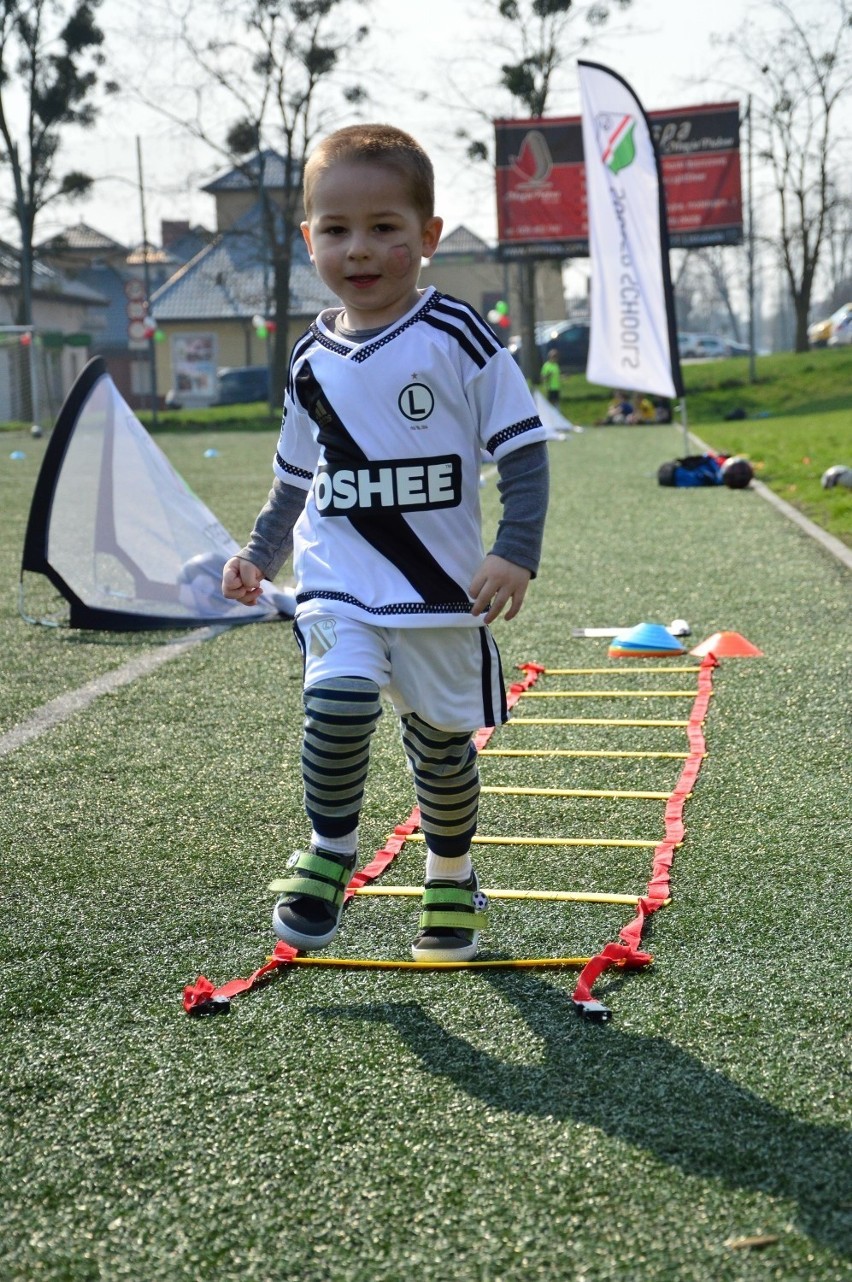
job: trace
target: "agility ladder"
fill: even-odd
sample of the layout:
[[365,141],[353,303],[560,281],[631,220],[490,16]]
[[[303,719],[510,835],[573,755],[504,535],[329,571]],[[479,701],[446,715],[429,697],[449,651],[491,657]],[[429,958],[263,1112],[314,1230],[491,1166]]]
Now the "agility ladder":
[[[712,674],[718,660],[709,653],[698,667],[642,668],[644,672],[698,672],[697,691],[581,691],[539,692],[531,689],[542,675],[625,675],[625,669],[552,669],[530,662],[518,666],[524,677],[511,685],[506,698],[510,709],[523,697],[694,697],[687,719],[522,718],[508,724],[606,724],[680,727],[686,730],[688,749],[685,753],[638,750],[490,750],[495,755],[660,757],[682,759],[684,764],[671,794],[633,790],[599,790],[483,787],[482,792],[575,797],[617,796],[665,799],[664,836],[662,842],[622,839],[475,837],[474,844],[519,844],[653,847],[651,875],[644,894],[637,896],[574,892],[488,891],[490,898],[529,898],[633,905],[635,917],[594,957],[475,960],[466,962],[420,962],[391,959],[348,959],[305,954],[278,940],[271,956],[247,978],[237,978],[217,987],[203,975],[184,989],[183,1006],[191,1017],[228,1012],[232,998],[265,985],[282,969],[293,965],[412,970],[449,970],[495,968],[581,968],[571,1000],[578,1014],[601,1023],[610,1020],[612,1011],[593,997],[593,985],[609,968],[644,969],[654,958],[639,947],[649,917],[670,902],[670,873],[675,851],[686,836],[682,812],[697,778],[706,750],[703,725],[712,693]],[[416,805],[405,822],[398,824],[371,862],[352,876],[344,897],[347,903],[357,894],[413,895],[421,893],[421,887],[383,888],[374,884],[398,856],[408,840],[416,840],[421,815]],[[485,727],[474,736],[477,751],[484,749],[496,727]]]

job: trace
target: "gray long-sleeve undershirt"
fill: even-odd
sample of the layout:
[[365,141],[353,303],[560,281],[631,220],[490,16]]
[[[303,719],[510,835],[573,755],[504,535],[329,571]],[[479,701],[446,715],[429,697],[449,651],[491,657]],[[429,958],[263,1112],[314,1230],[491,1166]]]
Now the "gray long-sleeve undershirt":
[[[498,460],[498,484],[503,510],[491,552],[529,570],[534,578],[539,566],[549,485],[547,447],[544,443],[534,443],[517,449]],[[238,555],[258,566],[268,579],[274,579],[292,552],[294,526],[304,507],[307,492],[275,478],[266,504],[259,514],[248,542]]]

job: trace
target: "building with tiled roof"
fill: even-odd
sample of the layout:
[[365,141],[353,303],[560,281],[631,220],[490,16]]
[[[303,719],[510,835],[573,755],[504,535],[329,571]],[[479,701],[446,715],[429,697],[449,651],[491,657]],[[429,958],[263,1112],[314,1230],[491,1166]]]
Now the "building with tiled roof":
[[[55,416],[67,391],[90,356],[97,335],[103,330],[109,301],[101,291],[78,279],[67,276],[54,266],[37,260],[33,267],[32,290],[32,310],[35,345],[28,343],[26,352],[22,352],[17,333],[5,334],[0,341],[0,421],[18,420],[31,413],[41,416],[45,425]],[[20,250],[0,241],[0,326],[15,326],[21,294]],[[39,353],[35,362],[37,408],[31,408],[28,363],[33,352]]]
[[[222,233],[180,269],[152,296],[151,311],[159,329],[167,336],[171,368],[163,364],[159,386],[164,394],[177,385],[176,370],[185,347],[204,348],[218,367],[268,364],[270,355],[268,338],[259,337],[254,321],[257,315],[273,321],[273,279],[262,232],[260,201],[255,201],[234,226]],[[332,306],[336,300],[321,282],[311,263],[300,232],[293,239],[293,260],[290,279],[290,335],[293,340],[323,307]]]
[[[433,285],[443,292],[465,299],[486,317],[499,301],[507,302],[510,318],[515,317],[519,323],[521,313],[517,276],[514,266],[499,260],[496,250],[463,224],[443,235],[432,261],[424,265],[421,275],[421,285]],[[556,319],[565,317],[565,301],[560,262],[556,259],[539,262],[536,269],[536,315]],[[500,331],[500,336],[507,340],[510,330]]]
[[300,210],[300,172],[296,164],[288,179],[286,159],[271,149],[264,149],[239,164],[224,169],[201,189],[215,198],[216,206],[216,226],[220,233],[235,227],[258,202],[258,193],[262,190],[269,195],[274,203],[283,206],[288,191],[297,196]]
[[462,224],[457,227],[452,231],[442,236],[438,248],[437,255],[441,257],[452,257],[456,259],[463,257],[477,261],[493,260],[495,255],[493,249],[480,237]]
[[40,256],[50,258],[61,256],[68,263],[78,258],[88,263],[94,258],[112,258],[125,256],[128,251],[127,247],[84,223],[80,222],[55,234],[37,246],[37,251]]
[[211,234],[202,228],[191,229],[189,222],[167,223],[163,230],[170,229],[169,244],[129,247],[82,222],[58,233],[37,246],[39,261],[58,269],[78,286],[95,291],[105,302],[100,325],[94,330],[90,354],[102,356],[117,387],[131,406],[149,405],[151,401],[151,358],[149,344],[142,331],[142,322],[150,309],[145,297],[148,288],[153,293],[208,241]]
[[[261,184],[268,190],[285,190],[287,183],[286,161],[284,157],[272,149],[267,148],[255,154],[238,166],[228,166],[201,189],[216,196],[224,191],[239,190],[257,191]],[[292,180],[298,183],[299,169],[294,162]]]

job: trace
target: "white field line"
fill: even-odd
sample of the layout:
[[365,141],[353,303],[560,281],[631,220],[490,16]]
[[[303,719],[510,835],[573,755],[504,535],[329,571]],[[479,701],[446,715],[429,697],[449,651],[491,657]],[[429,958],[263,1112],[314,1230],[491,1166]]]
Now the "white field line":
[[133,659],[121,667],[96,678],[42,705],[25,721],[0,736],[0,757],[7,755],[39,737],[87,707],[102,695],[110,693],[148,674],[167,662],[179,657],[199,643],[211,639],[227,629],[227,625],[214,625],[195,632],[190,636],[164,645],[154,651]]
[[[810,520],[797,509],[774,493],[766,484],[753,477],[751,486],[761,497],[775,507],[785,516],[821,545],[848,568],[852,570],[852,550],[840,540]],[[712,448],[690,431],[691,438],[702,452],[713,452]]]

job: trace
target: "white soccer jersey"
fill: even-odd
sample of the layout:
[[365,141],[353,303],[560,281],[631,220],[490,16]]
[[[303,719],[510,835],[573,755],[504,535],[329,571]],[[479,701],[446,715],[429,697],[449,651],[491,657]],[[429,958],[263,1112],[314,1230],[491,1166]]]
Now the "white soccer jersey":
[[469,586],[484,556],[480,522],[480,469],[483,450],[495,460],[516,448],[548,438],[519,367],[473,308],[430,287],[415,308],[373,340],[351,343],[330,330],[320,317],[294,347],[274,468],[280,480],[308,490],[305,508],[294,529],[294,570],[297,580],[297,603],[303,608],[327,602],[334,612],[387,626],[480,626],[483,618],[471,616]]

